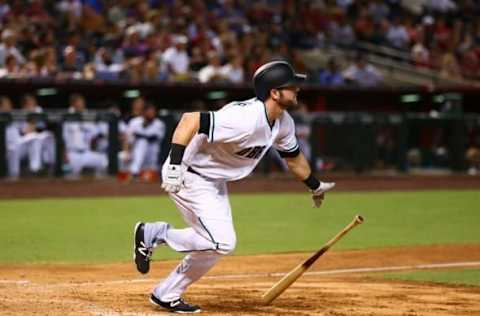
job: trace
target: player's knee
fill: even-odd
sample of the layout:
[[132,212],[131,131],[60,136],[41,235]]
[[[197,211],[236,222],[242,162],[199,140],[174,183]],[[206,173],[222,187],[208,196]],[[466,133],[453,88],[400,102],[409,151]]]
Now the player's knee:
[[229,254],[233,252],[236,246],[236,239],[234,236],[231,240],[220,243],[217,243],[217,247],[216,251],[219,253],[223,255],[225,255]]

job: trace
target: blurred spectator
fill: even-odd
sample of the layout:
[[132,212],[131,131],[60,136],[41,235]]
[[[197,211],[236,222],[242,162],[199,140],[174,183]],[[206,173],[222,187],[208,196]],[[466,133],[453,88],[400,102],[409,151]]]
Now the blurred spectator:
[[2,1],[0,4],[0,22],[3,22],[4,18],[7,16],[10,11],[10,6],[6,1]]
[[148,49],[146,45],[140,35],[140,33],[135,27],[130,27],[126,30],[126,34],[124,42],[122,45],[123,52],[125,56],[130,58],[133,57],[140,57],[145,55]]
[[26,61],[24,56],[16,46],[16,36],[15,32],[9,29],[4,29],[1,34],[2,38],[2,42],[0,44],[0,67],[4,67],[6,60],[7,56],[12,56],[15,58],[17,65],[23,65]]
[[454,11],[458,8],[455,2],[450,0],[427,0],[426,2],[426,6],[434,11],[438,11],[442,13],[445,13],[449,11]]
[[63,79],[81,79],[83,76],[83,65],[78,63],[77,54],[76,48],[72,46],[67,46],[63,52],[63,63],[58,75],[58,78]]
[[462,75],[460,69],[460,68],[455,57],[453,53],[445,53],[442,58],[441,62],[441,66],[440,75],[441,76],[448,79],[462,79]]
[[57,3],[57,10],[66,15],[71,16],[72,16],[77,19],[81,18],[82,14],[82,2],[79,0],[62,0]]
[[335,20],[330,23],[330,36],[333,42],[341,46],[349,47],[353,45],[356,39],[355,33],[350,23],[349,24],[346,17],[340,17],[338,24]]
[[345,84],[344,78],[340,70],[340,68],[336,59],[332,57],[328,60],[326,69],[321,70],[316,77],[315,83],[326,86],[341,86]]
[[228,63],[223,66],[222,66],[220,71],[222,74],[226,79],[228,81],[232,83],[237,84],[241,83],[245,81],[244,69],[243,64],[243,58],[240,54],[236,54],[232,59],[231,62]]
[[379,23],[385,19],[389,19],[388,18],[390,14],[390,8],[386,2],[382,0],[372,0],[374,1],[369,1],[368,6],[368,10],[373,19],[374,23]]
[[48,47],[44,49],[44,61],[42,69],[41,67],[41,72],[43,76],[48,76],[53,77],[57,74],[59,69],[58,65],[57,56],[54,48],[50,47]]
[[189,68],[189,69],[192,73],[197,74],[200,69],[207,65],[207,59],[204,55],[202,51],[199,47],[193,47],[192,50],[192,55],[190,59]]
[[358,16],[355,20],[355,31],[357,35],[357,37],[361,40],[365,40],[367,41],[371,39],[374,31],[374,23],[369,12],[367,8],[361,8]]
[[169,47],[162,55],[162,60],[166,65],[172,81],[183,81],[188,79],[189,57],[186,48],[188,42],[188,38],[183,35],[179,35],[174,38],[174,46]]
[[6,58],[5,62],[4,67],[0,68],[0,78],[17,78],[21,76],[20,67],[18,66],[16,58],[12,55],[8,55]]
[[424,34],[420,33],[417,38],[411,50],[411,56],[413,64],[417,67],[422,68],[426,68],[431,66],[430,55],[429,50],[425,47],[424,42],[423,35]]
[[381,84],[383,78],[381,74],[377,71],[373,65],[369,64],[363,54],[357,54],[354,63],[346,69],[343,73],[344,78],[349,82],[355,85],[362,87],[373,87]]
[[113,54],[108,48],[102,47],[97,50],[95,57],[95,64],[96,78],[109,81],[110,80],[117,80],[120,78],[120,74],[124,69],[123,64],[115,63],[113,59]]
[[386,37],[390,44],[391,45],[395,48],[399,49],[404,50],[408,48],[409,40],[409,36],[406,29],[402,23],[401,22],[399,17],[395,17],[387,32]]
[[225,75],[222,71],[221,59],[217,52],[211,51],[208,55],[209,63],[201,69],[198,73],[198,79],[200,83],[219,82],[225,82],[227,79]]
[[[480,3],[476,1],[428,0],[415,4],[411,1],[352,0],[320,1],[236,1],[232,0],[192,1],[88,1],[72,0],[50,1],[32,0],[26,8],[21,1],[0,2],[0,22],[3,26],[0,47],[0,75],[7,78],[28,77],[93,80],[125,80],[137,83],[144,81],[196,81],[198,72],[208,64],[207,56],[210,51],[216,52],[227,69],[235,63],[235,52],[242,52],[243,83],[259,64],[277,58],[289,59],[304,50],[326,47],[333,44],[349,49],[365,41],[377,45],[387,45],[412,53],[412,64],[427,68],[426,56],[428,55],[428,67],[440,71],[443,53],[456,49],[455,57],[465,77],[478,79],[478,75],[468,66],[475,63],[474,56],[479,57],[477,44],[480,33],[480,24],[475,21],[476,13],[480,12]],[[226,80],[236,83],[240,81],[242,70],[236,66],[235,77]],[[16,60],[5,67],[7,56],[13,56]]]
[[443,17],[440,16],[435,20],[434,25],[434,32],[433,37],[435,48],[440,50],[441,52],[445,51],[450,48],[452,43],[451,42],[452,30],[450,26],[448,25]]

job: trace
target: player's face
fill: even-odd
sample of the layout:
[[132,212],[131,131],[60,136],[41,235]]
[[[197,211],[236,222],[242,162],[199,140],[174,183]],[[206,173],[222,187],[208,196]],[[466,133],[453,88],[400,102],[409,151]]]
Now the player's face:
[[290,86],[292,87],[286,87],[278,90],[279,92],[279,97],[277,101],[278,104],[285,109],[297,107],[298,105],[297,96],[299,89],[299,88],[295,86]]

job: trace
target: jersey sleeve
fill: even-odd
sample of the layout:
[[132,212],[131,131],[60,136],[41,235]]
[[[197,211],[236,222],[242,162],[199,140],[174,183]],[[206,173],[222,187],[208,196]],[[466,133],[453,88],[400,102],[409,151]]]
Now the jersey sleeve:
[[281,124],[279,133],[277,137],[274,142],[274,148],[279,152],[280,156],[284,158],[289,157],[296,157],[300,152],[298,143],[297,139],[295,135],[295,125],[293,120],[291,116],[285,111],[284,116],[281,120]]
[[244,109],[241,105],[227,105],[227,106],[217,111],[208,112],[208,123],[203,124],[204,128],[202,128],[208,136],[208,142],[225,142],[223,143],[241,141],[249,136],[253,130],[253,124],[255,124],[255,116],[249,117],[248,110]]

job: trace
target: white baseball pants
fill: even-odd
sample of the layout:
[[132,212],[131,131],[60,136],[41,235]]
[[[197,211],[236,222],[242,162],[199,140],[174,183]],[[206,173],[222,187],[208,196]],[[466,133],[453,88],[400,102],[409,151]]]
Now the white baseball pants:
[[226,181],[211,181],[191,172],[185,172],[184,185],[180,192],[170,195],[189,227],[182,229],[175,229],[165,222],[145,223],[145,239],[148,247],[154,247],[156,240],[165,240],[166,244],[176,251],[188,253],[174,271],[154,289],[154,295],[162,301],[168,302],[179,298],[189,285],[196,281],[209,271],[222,256],[233,251],[236,244],[236,236],[232,220],[231,207],[229,202]]
[[29,170],[33,172],[38,172],[41,168],[42,159],[41,155],[42,145],[42,139],[38,138],[36,134],[32,133],[21,137],[16,144],[13,144],[7,151],[7,155],[9,174],[10,177],[15,178],[20,175],[20,165],[22,160],[28,157],[29,165]]
[[105,172],[108,165],[108,160],[106,154],[89,150],[86,150],[81,152],[71,151],[67,152],[69,163],[72,169],[72,175],[78,176],[84,168],[94,168],[97,175],[101,175]]
[[159,142],[150,143],[144,139],[137,139],[133,145],[132,156],[132,161],[130,166],[130,170],[131,174],[138,175],[142,168],[154,169],[154,170],[158,169]]

